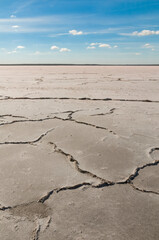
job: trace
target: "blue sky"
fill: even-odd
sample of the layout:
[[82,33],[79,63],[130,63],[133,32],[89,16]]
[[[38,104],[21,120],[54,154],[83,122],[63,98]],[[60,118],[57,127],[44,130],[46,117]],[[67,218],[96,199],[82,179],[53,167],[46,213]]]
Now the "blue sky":
[[75,63],[120,64],[159,64],[159,1],[157,0],[80,0],[4,0],[0,0],[0,63]]

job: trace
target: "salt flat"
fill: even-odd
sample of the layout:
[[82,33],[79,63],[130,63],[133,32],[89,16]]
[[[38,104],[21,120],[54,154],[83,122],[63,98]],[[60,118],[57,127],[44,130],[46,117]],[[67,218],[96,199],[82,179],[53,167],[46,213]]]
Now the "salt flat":
[[64,240],[80,240],[84,239],[105,240],[158,240],[159,236],[159,112],[159,67],[123,66],[36,66],[0,66],[0,191],[0,240],[22,239],[27,240]]

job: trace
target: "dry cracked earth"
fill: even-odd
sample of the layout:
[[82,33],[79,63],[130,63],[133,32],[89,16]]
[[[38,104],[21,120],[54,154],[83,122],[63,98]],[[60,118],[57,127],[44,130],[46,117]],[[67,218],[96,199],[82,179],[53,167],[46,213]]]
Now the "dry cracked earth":
[[30,66],[8,67],[0,66],[0,240],[111,240],[159,240],[159,67],[131,67],[73,66]]

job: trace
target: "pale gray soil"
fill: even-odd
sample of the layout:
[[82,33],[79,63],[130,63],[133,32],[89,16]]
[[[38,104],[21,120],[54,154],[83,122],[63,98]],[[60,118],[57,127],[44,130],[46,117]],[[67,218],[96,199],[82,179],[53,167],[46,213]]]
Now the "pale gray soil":
[[79,66],[73,67],[37,66],[15,67],[0,67],[0,240],[115,240],[159,240],[159,67],[85,67]]

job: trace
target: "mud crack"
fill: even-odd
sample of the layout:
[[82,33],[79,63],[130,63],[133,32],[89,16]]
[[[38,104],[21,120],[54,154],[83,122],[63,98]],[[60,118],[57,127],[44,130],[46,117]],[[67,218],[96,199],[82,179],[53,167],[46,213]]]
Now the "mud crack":
[[53,131],[55,129],[53,128],[51,129],[50,129],[44,133],[40,135],[37,139],[30,141],[26,141],[12,142],[13,141],[8,142],[4,142],[0,143],[0,145],[5,145],[16,144],[14,145],[19,144],[33,144],[38,142],[43,138],[49,133]]
[[55,152],[59,153],[65,156],[72,165],[72,162],[74,166],[77,171],[90,177],[98,181],[99,182],[101,183],[99,184],[107,183],[108,185],[112,184],[110,185],[114,184],[110,181],[108,181],[86,170],[81,169],[79,166],[79,162],[70,154],[63,151],[62,149],[58,148],[56,144],[52,142],[49,143],[52,145],[53,145]]
[[133,182],[129,184],[131,185],[129,186],[132,186],[135,190],[145,193],[150,193],[154,194],[159,195],[159,193],[155,191],[143,189],[135,186]]
[[[148,163],[137,168],[136,168],[134,173],[130,175],[128,179],[126,181],[127,183],[131,183],[139,174],[140,171],[147,167],[151,166],[155,166],[159,164],[159,160],[154,160],[153,162],[149,163]],[[150,150],[149,154],[150,154],[154,151],[159,149],[158,148],[154,148]]]
[[83,110],[75,110],[77,111],[72,111],[62,112],[65,113],[69,113],[67,118],[65,119],[66,118],[61,118],[57,116],[52,117],[48,117],[39,119],[34,119],[18,120],[14,120],[10,122],[5,123],[1,123],[0,126],[9,125],[16,123],[33,122],[40,122],[45,121],[52,120],[56,119],[62,121],[71,121],[76,123],[79,124],[85,125],[99,129],[105,130],[115,135],[117,134],[113,131],[107,128],[103,127],[93,124],[81,121],[79,121],[73,118],[72,115],[77,112]]
[[83,97],[79,98],[69,97],[15,97],[5,96],[0,98],[1,101],[6,100],[71,100],[88,101],[116,101],[114,102],[118,101],[133,102],[138,102],[153,103],[151,102],[155,103],[159,103],[159,101],[158,100],[142,99],[121,99],[105,98],[91,98]]
[[113,114],[116,108],[112,108],[112,110],[111,108],[109,112],[96,114],[90,115],[91,116],[103,116]]
[[[52,142],[49,143],[54,147],[54,151],[60,154],[64,155],[77,171],[90,177],[95,180],[95,183],[91,182],[84,182],[71,186],[65,186],[58,188],[56,188],[50,191],[44,196],[39,199],[36,203],[38,203],[44,204],[53,194],[54,192],[58,193],[62,191],[73,190],[83,187],[90,188],[102,188],[112,186],[118,184],[118,185],[127,184],[131,186],[134,190],[139,191],[145,193],[150,193],[154,194],[159,195],[159,193],[154,191],[139,188],[134,185],[133,180],[139,175],[140,171],[147,167],[151,166],[155,166],[159,164],[159,160],[155,160],[152,162],[148,163],[136,168],[134,173],[129,176],[126,180],[113,182],[102,178],[86,170],[81,169],[79,165],[79,162],[70,154],[63,151],[62,149],[58,148],[56,144]],[[35,204],[35,202],[30,202],[32,203],[28,203],[15,206],[4,206],[0,208],[0,211],[4,211],[8,210],[17,209],[18,207],[22,208],[28,206],[32,206],[32,204]],[[37,140],[36,140],[32,142],[38,141],[43,137],[49,132],[53,130],[50,130],[46,132],[47,133],[41,135]],[[149,152],[150,156],[155,150],[159,150],[159,148],[152,148]],[[38,228],[36,228],[35,233],[35,237],[38,236],[39,230],[38,232]]]
[[40,231],[41,227],[40,224],[37,224],[37,225],[33,231],[33,235],[31,239],[32,240],[38,240],[39,238]]

